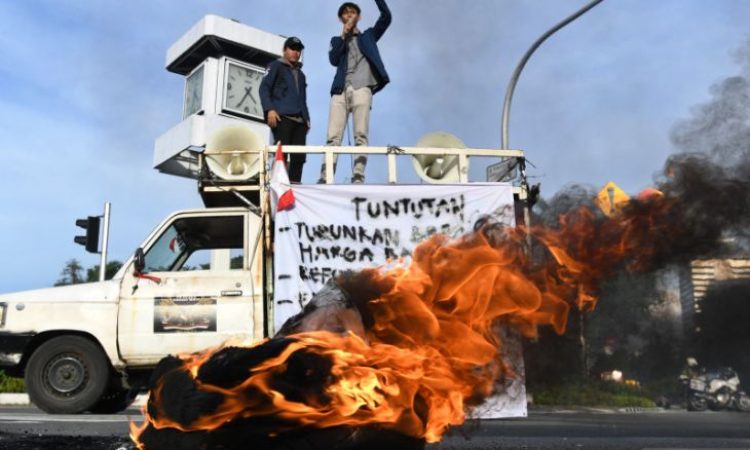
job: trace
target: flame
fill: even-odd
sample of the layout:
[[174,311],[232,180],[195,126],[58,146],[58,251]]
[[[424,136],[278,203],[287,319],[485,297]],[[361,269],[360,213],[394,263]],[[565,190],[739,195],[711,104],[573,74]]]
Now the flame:
[[[351,332],[342,335],[324,331],[313,331],[287,336],[284,350],[249,369],[246,380],[230,388],[216,386],[201,379],[200,368],[215,352],[184,357],[182,366],[174,369],[191,378],[200,392],[218,394],[221,401],[212,412],[187,422],[170,419],[164,412],[164,382],[152,390],[144,426],[130,426],[135,443],[148,425],[157,429],[172,428],[183,431],[212,430],[239,418],[266,417],[279,420],[278,433],[303,426],[326,427],[376,424],[428,442],[438,442],[449,427],[462,424],[470,408],[492,393],[493,383],[501,375],[511,375],[497,354],[502,344],[492,327],[499,322],[512,326],[529,338],[537,335],[538,326],[549,326],[562,335],[571,306],[590,311],[596,304],[598,283],[624,263],[634,268],[645,268],[657,242],[665,235],[666,212],[674,205],[664,195],[650,195],[635,200],[617,216],[604,218],[583,207],[561,218],[559,228],[534,227],[530,229],[490,227],[453,241],[444,235],[433,236],[417,246],[410,266],[360,272],[379,292],[366,306],[374,322],[363,337]],[[300,354],[313,355],[328,366],[320,392],[301,398],[289,398],[274,382],[290,368],[291,359]],[[544,252],[549,257],[532,260],[526,245],[532,239],[536,253]],[[271,341],[264,341],[248,348],[260,348]]]

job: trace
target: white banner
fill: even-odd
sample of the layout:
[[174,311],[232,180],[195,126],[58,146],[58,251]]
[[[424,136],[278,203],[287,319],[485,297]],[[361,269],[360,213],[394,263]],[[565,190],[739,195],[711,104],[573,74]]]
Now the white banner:
[[[418,243],[434,233],[442,233],[457,237],[473,230],[476,222],[489,216],[493,221],[513,226],[516,220],[511,185],[504,183],[474,183],[470,185],[292,185],[296,205],[288,210],[277,212],[274,223],[274,323],[276,331],[290,317],[300,312],[313,295],[329,280],[342,271],[380,266],[401,258],[408,264],[411,253]],[[521,392],[520,398],[512,398],[510,410],[506,404],[500,412],[495,408],[479,412],[484,417],[526,416],[525,393]]]
[[465,185],[294,185],[295,207],[286,211],[280,211],[275,218],[274,247],[275,288],[274,293],[274,322],[277,330],[292,315],[299,313],[315,292],[340,271],[380,266],[398,258],[408,259],[416,245],[430,235],[439,232],[456,237],[471,231],[479,218],[490,215],[495,221],[514,225],[514,215],[511,185],[494,183]]

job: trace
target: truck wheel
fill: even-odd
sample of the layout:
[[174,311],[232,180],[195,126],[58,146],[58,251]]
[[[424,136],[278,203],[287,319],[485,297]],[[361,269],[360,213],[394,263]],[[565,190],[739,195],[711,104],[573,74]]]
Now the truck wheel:
[[53,414],[76,414],[87,410],[96,404],[104,392],[109,380],[109,363],[100,348],[90,340],[79,336],[61,336],[50,340],[41,345],[30,357],[25,372],[25,380],[31,401],[45,412]]

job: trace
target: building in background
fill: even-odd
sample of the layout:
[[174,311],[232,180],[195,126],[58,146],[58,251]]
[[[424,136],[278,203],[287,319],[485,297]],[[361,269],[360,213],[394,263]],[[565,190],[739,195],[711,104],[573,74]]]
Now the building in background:
[[710,286],[716,283],[731,280],[750,279],[750,258],[742,257],[722,259],[702,259],[694,260],[688,265],[682,266],[679,271],[679,294],[682,311],[682,320],[685,333],[689,335],[694,331],[701,332],[696,327],[696,315],[700,315],[702,308],[702,302]]

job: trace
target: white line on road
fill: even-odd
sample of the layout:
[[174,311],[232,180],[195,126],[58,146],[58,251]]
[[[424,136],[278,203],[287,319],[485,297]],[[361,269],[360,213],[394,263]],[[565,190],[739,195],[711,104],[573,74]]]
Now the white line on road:
[[36,414],[0,414],[0,422],[25,423],[60,422],[68,423],[72,422],[105,423],[117,423],[134,421],[139,423],[144,420],[143,416],[139,414],[129,415],[58,415]]

